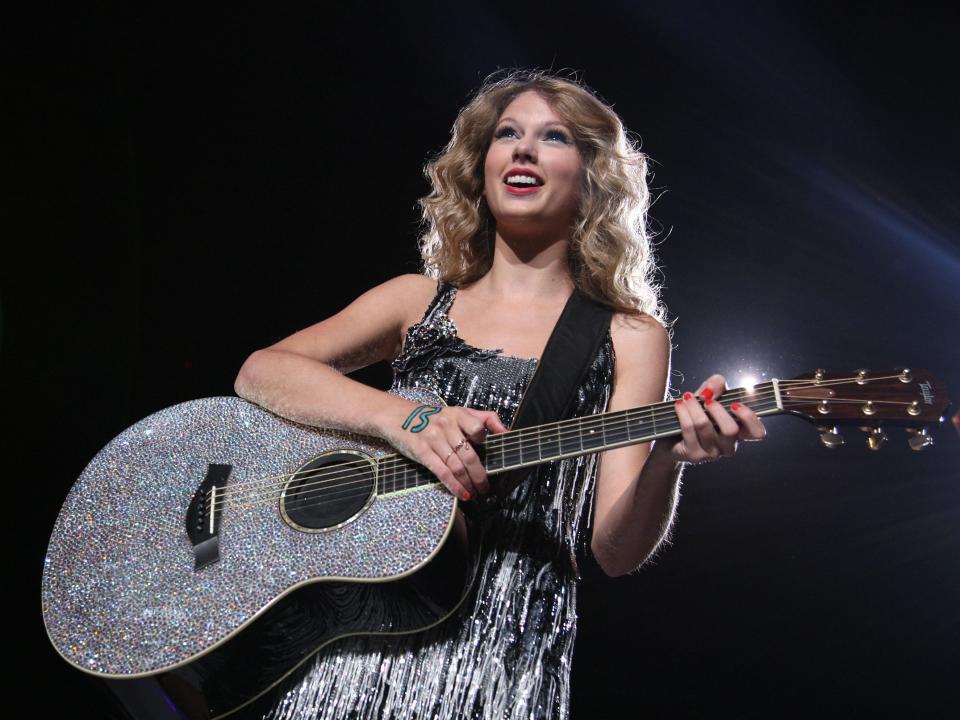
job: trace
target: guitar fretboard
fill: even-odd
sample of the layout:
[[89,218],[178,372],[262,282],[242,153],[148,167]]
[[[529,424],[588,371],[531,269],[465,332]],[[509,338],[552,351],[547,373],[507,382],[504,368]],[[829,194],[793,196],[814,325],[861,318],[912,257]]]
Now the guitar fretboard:
[[[489,476],[521,468],[680,434],[681,430],[674,408],[674,400],[631,409],[569,419],[510,431],[489,437],[479,452]],[[400,456],[392,454],[378,459],[381,492],[394,492],[438,482],[437,478],[425,468]],[[727,391],[719,402],[725,407],[737,402],[747,405],[758,415],[774,414],[783,411],[777,380],[772,380],[748,389],[740,388]]]

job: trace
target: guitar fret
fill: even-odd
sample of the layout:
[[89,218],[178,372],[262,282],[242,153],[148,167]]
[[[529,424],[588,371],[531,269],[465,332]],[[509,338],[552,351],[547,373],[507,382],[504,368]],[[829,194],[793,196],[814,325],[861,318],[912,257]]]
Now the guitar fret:
[[595,429],[591,427],[585,436],[582,435],[583,423],[581,419],[580,425],[581,429],[581,445],[584,450],[590,450],[602,448],[604,444],[603,439],[603,432],[597,433]]
[[[631,424],[628,416],[618,413],[603,421],[602,419],[605,445],[615,444],[629,441],[631,438]],[[627,422],[621,421],[622,416]]]
[[536,431],[530,436],[529,434],[521,435],[520,456],[523,464],[540,462],[540,447]]
[[508,436],[504,438],[501,444],[501,456],[503,460],[503,467],[509,467],[522,464],[522,431],[512,431]]
[[[559,455],[570,455],[582,451],[581,434],[579,430],[576,432],[565,432],[561,434],[558,433],[558,437]],[[569,428],[573,423],[563,423],[563,428]]]
[[650,423],[648,419],[652,419],[652,415],[649,411],[633,409],[625,411],[625,425],[627,432],[621,441],[641,441],[649,437],[650,431]]
[[547,459],[554,458],[561,454],[560,447],[560,435],[561,423],[555,423],[550,429],[546,430],[541,433],[541,450]]

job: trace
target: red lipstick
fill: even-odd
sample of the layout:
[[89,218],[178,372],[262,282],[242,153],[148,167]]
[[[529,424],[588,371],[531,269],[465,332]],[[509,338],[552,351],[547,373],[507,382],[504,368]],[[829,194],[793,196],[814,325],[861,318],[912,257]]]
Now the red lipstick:
[[[504,174],[503,182],[506,188],[509,193],[517,196],[528,195],[536,192],[543,186],[544,182],[541,176],[528,168],[520,167],[513,167]],[[537,185],[514,186],[507,184],[507,178],[519,175],[535,178]]]

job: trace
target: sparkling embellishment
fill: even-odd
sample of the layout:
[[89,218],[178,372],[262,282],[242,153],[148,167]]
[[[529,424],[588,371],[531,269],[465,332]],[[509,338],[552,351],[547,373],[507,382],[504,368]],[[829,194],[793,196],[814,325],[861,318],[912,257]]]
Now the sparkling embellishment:
[[[483,524],[484,554],[473,590],[458,613],[440,625],[420,634],[391,637],[345,638],[322,649],[308,667],[284,684],[265,720],[365,718],[393,719],[434,718],[569,718],[569,678],[576,627],[576,583],[578,561],[588,558],[596,469],[595,454],[540,465]],[[402,353],[394,361],[394,390],[424,388],[441,395],[448,404],[496,411],[504,423],[509,426],[538,361],[502,355],[499,350],[478,349],[464,343],[446,314],[457,291],[451,284],[441,284],[422,321],[409,329]],[[615,360],[609,332],[578,394],[577,415],[595,414],[607,410]]]
[[[191,545],[183,522],[187,505],[209,462],[244,457],[231,471],[231,487],[281,476],[292,467],[345,441],[376,458],[390,449],[363,442],[361,436],[333,431],[319,437],[315,429],[288,423],[279,426],[271,415],[238,398],[218,397],[167,408],[135,424],[108,445],[89,464],[71,490],[56,521],[44,565],[42,599],[47,632],[65,659],[92,672],[123,675],[155,671],[182,661],[231,634],[267,604],[296,585],[318,577],[390,577],[418,566],[444,535],[446,523],[424,526],[423,518],[449,516],[449,495],[440,487],[428,486],[415,493],[395,493],[377,498],[352,524],[349,532],[326,534],[321,543],[315,535],[298,532],[279,520],[277,502],[268,491],[226,505],[219,561],[196,573]],[[366,536],[381,538],[382,546],[353,541]],[[422,544],[408,542],[411,537],[422,538]]]

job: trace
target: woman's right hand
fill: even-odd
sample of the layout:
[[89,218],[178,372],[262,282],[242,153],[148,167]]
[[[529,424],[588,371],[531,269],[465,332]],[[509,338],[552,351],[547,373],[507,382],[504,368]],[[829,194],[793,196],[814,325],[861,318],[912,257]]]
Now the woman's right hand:
[[384,411],[378,424],[381,437],[408,458],[426,467],[458,498],[467,501],[478,494],[487,495],[491,490],[484,466],[472,445],[483,443],[488,433],[498,433],[508,431],[495,412],[456,406],[427,405],[397,398],[401,403],[390,403]]

